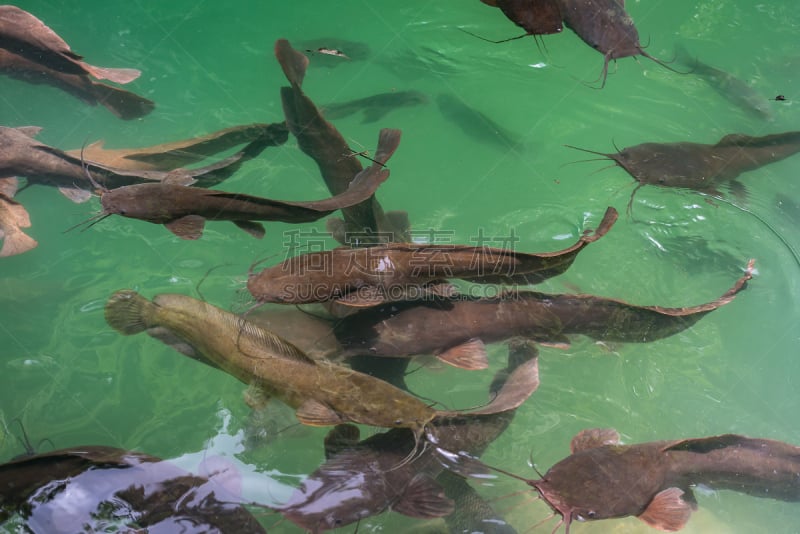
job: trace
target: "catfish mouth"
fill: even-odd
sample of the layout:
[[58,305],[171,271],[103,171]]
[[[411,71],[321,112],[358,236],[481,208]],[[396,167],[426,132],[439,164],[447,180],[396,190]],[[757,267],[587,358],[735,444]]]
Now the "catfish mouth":
[[527,483],[535,488],[542,500],[547,503],[553,511],[553,514],[541,521],[538,525],[548,520],[556,514],[562,517],[550,533],[554,534],[563,524],[565,528],[564,534],[569,534],[572,517],[572,511],[571,507],[560,499],[557,493],[548,488],[548,482],[543,479],[541,480],[531,480]]

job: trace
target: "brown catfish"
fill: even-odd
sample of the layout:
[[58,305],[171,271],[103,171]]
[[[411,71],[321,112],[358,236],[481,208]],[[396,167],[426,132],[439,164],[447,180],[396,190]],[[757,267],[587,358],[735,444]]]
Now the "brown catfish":
[[388,177],[389,171],[376,165],[368,168],[355,177],[350,188],[338,195],[324,200],[300,202],[281,201],[244,194],[190,187],[189,182],[175,183],[170,180],[158,183],[134,184],[106,191],[101,194],[102,212],[91,219],[95,222],[114,214],[163,225],[178,237],[192,240],[201,238],[206,220],[231,221],[238,227],[257,238],[262,238],[265,232],[263,225],[254,221],[277,221],[296,223],[315,221],[335,211],[368,199]]
[[[403,465],[397,467],[415,448],[414,436],[406,429],[395,429],[361,440],[358,428],[352,425],[338,425],[325,439],[326,461],[306,478],[279,509],[291,521],[315,533],[345,526],[364,518],[381,513],[388,509],[416,518],[447,517],[457,522],[462,513],[437,482],[443,472],[443,464],[438,451],[466,451],[473,455],[480,455],[509,425],[516,409],[537,389],[539,383],[536,347],[529,343],[515,341],[509,345],[509,365],[497,374],[490,387],[492,401],[479,411],[454,417],[437,417],[431,424],[436,443],[427,444],[422,453]],[[467,487],[447,485],[456,492],[450,495],[457,499],[466,499],[468,495],[476,497]],[[475,518],[466,532],[485,531],[478,528],[482,520]],[[484,510],[483,520],[492,512]],[[491,518],[501,524],[500,518]]]
[[650,525],[663,531],[678,531],[687,523],[696,504],[691,487],[701,484],[717,489],[732,490],[754,496],[795,502],[800,500],[800,447],[774,440],[752,438],[731,434],[700,438],[621,445],[616,431],[612,429],[591,429],[582,431],[571,441],[571,455],[552,466],[540,480],[526,480],[562,518],[557,527],[564,523],[567,534],[573,518],[582,521],[636,516]]
[[[0,145],[3,149],[0,153],[0,178],[19,176],[27,178],[29,184],[33,183],[57,187],[61,193],[74,202],[84,202],[89,200],[96,185],[93,180],[107,187],[116,187],[144,182],[157,182],[174,175],[174,171],[152,170],[145,169],[129,170],[82,160],[63,151],[36,141],[33,137],[42,129],[37,127],[11,128],[0,126]],[[265,147],[261,140],[256,140],[247,145],[242,151],[215,163],[202,167],[181,170],[180,174],[196,179],[204,185],[213,185],[230,175],[239,163],[253,156]]]
[[[315,161],[330,192],[335,195],[343,192],[356,175],[362,171],[362,166],[340,133],[330,122],[326,121],[317,107],[303,92],[302,85],[309,61],[305,55],[293,49],[287,40],[281,39],[275,42],[275,55],[291,87],[281,87],[281,98],[288,128],[297,139],[300,149]],[[331,223],[334,236],[344,244],[358,245],[364,234],[380,234],[384,240],[386,235],[390,235],[389,241],[399,241],[408,240],[408,222],[406,213],[385,213],[376,198],[370,198],[343,211],[344,225]],[[372,157],[374,164],[384,165],[393,154],[400,142],[400,130],[383,130],[390,138],[379,144],[380,149]]]
[[630,211],[635,192],[643,185],[686,188],[712,195],[720,196],[719,185],[727,184],[738,197],[746,195],[745,185],[736,180],[740,174],[786,158],[800,151],[800,130],[757,137],[740,134],[728,134],[713,145],[686,142],[668,143],[645,143],[626,148],[615,153],[603,153],[569,146],[577,149],[609,158],[629,173],[639,184],[631,195],[628,207]]
[[50,69],[68,74],[84,75],[88,74],[98,79],[104,79],[123,84],[133,81],[140,76],[140,70],[125,68],[109,68],[97,67],[82,61],[82,57],[72,51],[66,42],[40,20],[33,15],[15,6],[5,5],[0,7],[0,48],[5,48],[30,60],[41,64]]
[[154,170],[169,171],[201,162],[207,158],[240,145],[256,142],[264,146],[278,146],[284,144],[288,138],[288,131],[284,122],[271,124],[255,123],[254,124],[233,126],[198,137],[138,148],[109,149],[104,147],[104,141],[97,141],[81,149],[66,151],[69,155],[91,162],[119,169],[134,170]]
[[104,532],[111,526],[162,532],[245,532],[264,533],[264,529],[241,503],[241,484],[231,466],[225,465],[218,469],[208,461],[205,466],[216,468],[209,476],[194,475],[158,458],[141,453],[103,446],[80,446],[22,457],[0,465],[0,530],[5,521],[16,516],[24,518],[24,531],[39,534],[71,534],[77,532]]
[[225,371],[251,387],[251,398],[275,396],[296,410],[297,419],[303,424],[321,426],[350,422],[390,428],[397,427],[411,429],[418,440],[432,419],[441,414],[417,398],[379,379],[324,360],[314,361],[292,345],[277,336],[238,316],[191,297],[174,294],[159,294],[151,301],[130,290],[121,290],[111,296],[105,308],[106,321],[125,336],[145,331],[187,355]]
[[154,102],[136,94],[105,83],[92,80],[88,74],[70,74],[58,71],[8,50],[0,49],[0,73],[33,84],[46,84],[62,90],[74,96],[89,105],[95,106],[99,104],[105,107],[115,115],[124,120],[129,120],[143,117],[151,112],[155,106]]
[[587,44],[604,55],[604,65],[600,76],[602,80],[600,88],[604,87],[608,71],[609,62],[620,58],[641,55],[650,59],[669,70],[674,70],[643,50],[640,44],[638,32],[631,18],[625,10],[623,0],[556,0],[565,24]]
[[407,357],[419,354],[432,354],[452,365],[469,368],[481,368],[487,365],[485,343],[495,342],[517,336],[556,346],[568,346],[570,335],[584,335],[596,340],[626,342],[649,342],[664,338],[689,328],[708,313],[732,301],[751,278],[753,265],[751,261],[744,275],[722,297],[710,302],[692,307],[670,308],[658,306],[636,306],[622,301],[587,295],[551,295],[533,292],[515,291],[492,298],[471,298],[428,299],[423,302],[393,303],[359,311],[338,321],[334,333],[344,350],[343,356],[362,354],[387,357]]
[[455,278],[482,283],[537,283],[566,271],[584,247],[605,235],[617,219],[617,211],[609,206],[595,233],[585,232],[575,244],[561,251],[541,253],[522,253],[508,249],[461,245],[431,245],[408,243],[392,243],[366,248],[337,248],[333,250],[314,252],[290,258],[277,265],[250,276],[247,285],[250,292],[258,302],[277,302],[297,304],[335,300],[346,305],[361,306],[419,297],[440,292],[442,279]]
[[13,178],[0,178],[0,239],[4,239],[0,251],[0,257],[10,256],[20,254],[32,249],[38,245],[37,241],[24,233],[23,229],[31,226],[30,220],[27,210],[13,198],[17,190],[18,179]]

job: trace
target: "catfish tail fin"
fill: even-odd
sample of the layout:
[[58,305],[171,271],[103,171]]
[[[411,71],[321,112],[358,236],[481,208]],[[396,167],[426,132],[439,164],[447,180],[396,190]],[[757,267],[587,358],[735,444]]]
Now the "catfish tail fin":
[[155,310],[157,305],[146,299],[133,290],[121,290],[114,293],[109,299],[105,308],[105,318],[110,326],[124,335],[131,335],[139,333],[148,328],[147,319]]

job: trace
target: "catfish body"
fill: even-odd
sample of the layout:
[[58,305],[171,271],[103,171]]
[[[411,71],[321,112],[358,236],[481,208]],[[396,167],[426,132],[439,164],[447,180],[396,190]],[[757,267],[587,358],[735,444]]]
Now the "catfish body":
[[45,84],[55,87],[72,95],[89,105],[95,106],[99,104],[105,107],[115,115],[124,120],[130,120],[143,117],[151,112],[155,107],[155,103],[132,92],[104,83],[92,80],[88,74],[72,74],[55,70],[11,51],[0,48],[0,73],[4,74],[31,84]]
[[760,497],[768,497],[789,501],[800,501],[800,448],[780,441],[752,438],[731,434],[703,438],[620,445],[616,432],[610,429],[594,429],[581,432],[573,439],[571,455],[556,464],[539,480],[528,481],[562,517],[568,531],[572,519],[589,520],[634,516],[661,530],[676,531],[684,526],[696,504],[691,487],[700,483],[716,489],[733,490]]
[[332,425],[348,421],[376,426],[410,428],[419,437],[425,426],[438,413],[421,400],[383,381],[325,360],[313,361],[297,348],[271,333],[240,317],[193,298],[174,294],[159,294],[151,302],[129,289],[113,294],[106,305],[106,320],[114,328],[127,336],[144,331],[196,359],[225,371],[246,384],[250,384],[263,395],[276,397],[295,409],[301,423],[312,425]]
[[81,446],[22,457],[0,465],[0,524],[17,514],[24,518],[26,531],[42,534],[106,531],[110,527],[146,528],[154,531],[207,532],[265,532],[256,519],[241,504],[241,485],[237,474],[225,466],[223,472],[212,473],[209,477],[194,475],[158,458],[141,453],[103,446]]
[[184,239],[198,239],[202,234],[205,220],[230,221],[257,238],[264,237],[264,227],[255,221],[278,221],[294,223],[315,221],[337,210],[359,202],[371,196],[380,184],[388,178],[389,170],[374,166],[359,174],[348,189],[339,195],[324,200],[303,202],[281,201],[237,193],[203,189],[169,183],[155,183],[130,185],[107,191],[100,196],[104,215],[117,214],[158,224],[163,224],[176,235]]
[[[339,425],[325,439],[326,461],[307,477],[280,508],[282,514],[297,524],[314,532],[338,528],[389,509],[417,518],[447,517],[447,521],[457,521],[464,511],[455,506],[450,497],[457,498],[456,504],[480,507],[479,513],[470,515],[466,522],[474,530],[487,515],[499,524],[504,522],[495,516],[487,502],[480,500],[467,484],[457,485],[449,480],[436,448],[448,451],[465,451],[478,456],[509,426],[516,409],[538,388],[537,350],[531,343],[515,342],[510,344],[508,366],[498,372],[490,387],[491,401],[477,412],[435,418],[431,425],[431,432],[436,438],[435,444],[424,447],[421,453],[404,462],[415,449],[414,435],[406,429],[395,429],[360,440],[359,429],[352,425]],[[437,481],[442,478],[452,492],[446,496]]]
[[681,187],[711,194],[721,194],[717,188],[726,183],[736,190],[743,190],[744,186],[735,179],[743,173],[786,158],[800,151],[800,132],[794,131],[757,137],[740,134],[728,134],[713,145],[686,142],[670,143],[646,143],[633,146],[612,154],[602,154],[614,161],[640,183],[670,187]]
[[486,283],[537,283],[566,271],[584,247],[605,235],[617,219],[617,211],[609,207],[595,233],[587,232],[572,246],[560,251],[541,253],[522,253],[509,249],[459,245],[429,245],[409,243],[392,243],[366,248],[341,248],[295,256],[275,266],[263,270],[248,279],[248,289],[258,302],[308,303],[335,300],[347,304],[360,305],[416,298],[439,291],[435,286],[444,279],[455,278]]
[[109,68],[97,67],[82,61],[82,57],[72,51],[66,42],[40,20],[33,15],[15,6],[5,5],[0,7],[0,48],[5,48],[30,60],[43,65],[50,69],[68,74],[84,75],[88,74],[99,79],[104,79],[123,84],[134,80],[141,74],[137,69]]
[[365,354],[388,357],[406,357],[418,354],[434,354],[444,361],[455,365],[476,364],[486,358],[484,343],[496,342],[516,336],[558,346],[568,345],[570,335],[585,335],[597,340],[629,342],[651,342],[687,329],[711,311],[731,301],[751,277],[752,263],[743,277],[739,279],[729,291],[714,301],[696,306],[681,308],[668,308],[657,306],[635,306],[622,301],[586,295],[551,295],[533,292],[514,291],[492,298],[473,298],[429,299],[422,303],[392,303],[360,311],[337,322],[334,332],[346,355]]
[[[297,139],[300,149],[315,161],[328,188],[334,196],[346,190],[353,178],[364,169],[338,130],[329,122],[325,120],[322,114],[310,98],[303,93],[302,84],[308,64],[308,58],[292,48],[288,41],[282,39],[275,42],[275,55],[291,86],[281,88],[281,100],[288,128]],[[333,233],[339,242],[358,245],[365,234],[391,235],[391,241],[400,241],[408,239],[408,223],[406,214],[386,214],[375,197],[371,197],[342,211],[345,222]],[[379,165],[384,165],[399,145],[400,131],[385,129],[379,142],[379,149],[371,158]]]
[[31,226],[29,215],[26,209],[13,199],[18,187],[18,178],[0,178],[0,239],[4,239],[0,251],[0,257],[10,256],[20,254],[32,249],[38,245],[37,241],[24,233],[23,229]]
[[428,99],[424,94],[417,91],[399,91],[395,92],[383,93],[349,101],[324,105],[323,112],[326,118],[331,119],[343,118],[359,112],[363,112],[363,123],[372,123],[382,118],[387,114],[397,108],[414,106],[426,103]]

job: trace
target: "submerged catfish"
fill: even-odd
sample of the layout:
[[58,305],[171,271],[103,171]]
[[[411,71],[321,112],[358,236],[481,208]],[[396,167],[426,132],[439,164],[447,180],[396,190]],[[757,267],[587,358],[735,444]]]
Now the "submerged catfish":
[[364,248],[339,248],[296,256],[251,276],[248,280],[247,288],[258,302],[277,302],[297,304],[335,300],[346,305],[361,306],[420,297],[426,294],[436,294],[449,289],[442,281],[448,278],[456,278],[482,283],[537,283],[566,271],[583,248],[605,235],[615,222],[618,214],[614,208],[609,207],[595,232],[586,231],[574,245],[560,251],[541,253],[521,253],[513,250],[467,245],[396,243]]
[[108,323],[121,334],[130,335],[145,331],[184,354],[225,371],[251,387],[252,398],[274,396],[293,408],[299,421],[306,425],[323,426],[351,422],[389,428],[396,427],[409,428],[419,440],[429,422],[440,413],[415,397],[379,379],[324,360],[314,361],[292,345],[277,336],[238,316],[191,297],[174,294],[159,294],[151,302],[132,290],[122,290],[113,294],[106,305],[105,316]]
[[372,123],[381,119],[387,114],[397,108],[414,106],[427,103],[428,99],[425,95],[417,91],[409,90],[376,94],[371,96],[345,102],[329,104],[325,105],[322,110],[326,119],[340,119],[359,112],[363,112],[363,118],[362,123]]
[[504,150],[521,146],[516,135],[510,132],[485,114],[467,105],[459,98],[453,95],[444,93],[437,96],[436,102],[440,111],[445,118],[459,127],[465,134],[481,144],[490,144]]
[[645,52],[640,45],[638,32],[631,18],[625,10],[623,0],[556,0],[563,20],[567,27],[577,34],[587,45],[604,55],[604,65],[600,76],[602,80],[600,88],[605,86],[609,62],[620,58],[641,55],[650,59],[669,70],[673,70],[658,59]]
[[[297,139],[300,149],[315,161],[330,192],[335,195],[344,192],[354,177],[364,169],[337,129],[325,119],[312,101],[303,92],[302,85],[308,64],[308,58],[292,48],[288,41],[281,39],[275,42],[275,55],[291,87],[281,87],[281,99],[288,128]],[[408,240],[408,221],[406,213],[385,213],[375,196],[343,210],[344,224],[331,223],[329,227],[340,242],[360,246],[365,234],[391,235],[390,241]],[[394,132],[388,142],[378,144],[384,148],[372,156],[374,164],[384,165],[393,154],[400,142],[399,130],[384,130],[381,132]]]
[[533,292],[515,291],[492,298],[473,298],[429,299],[421,303],[409,302],[388,304],[360,311],[337,321],[334,333],[344,350],[343,356],[363,354],[387,357],[407,357],[419,354],[432,354],[452,365],[469,368],[481,368],[487,365],[485,344],[519,336],[546,344],[561,346],[569,344],[569,335],[584,335],[596,340],[640,343],[658,340],[689,328],[708,313],[732,301],[751,278],[753,265],[751,261],[744,275],[725,294],[713,301],[692,307],[670,308],[658,306],[636,306],[622,301],[586,295],[551,295]]
[[32,249],[38,245],[37,241],[24,233],[23,229],[31,226],[29,215],[26,209],[12,198],[16,194],[18,182],[17,178],[0,178],[0,238],[3,242],[0,252],[0,257],[10,256],[20,254]]
[[279,221],[291,223],[311,222],[320,219],[338,209],[346,208],[372,196],[380,184],[388,178],[389,172],[376,164],[356,175],[349,189],[338,195],[324,200],[300,202],[282,201],[236,193],[190,187],[190,182],[178,183],[166,181],[160,183],[136,184],[105,191],[101,195],[102,212],[92,219],[96,221],[114,214],[162,225],[182,239],[199,239],[202,235],[206,220],[231,221],[238,227],[257,238],[262,238],[265,232],[264,226],[255,221]]
[[705,63],[696,58],[692,58],[683,46],[676,46],[676,54],[680,60],[691,67],[690,73],[703,79],[707,84],[721,95],[737,106],[760,119],[771,119],[772,115],[769,108],[767,99],[758,93],[745,82],[729,73]]
[[155,106],[154,102],[136,94],[105,83],[92,80],[88,74],[71,74],[52,69],[42,64],[8,50],[0,48],[0,73],[33,84],[46,84],[60,89],[93,106],[102,105],[118,117],[124,120],[129,120],[143,117],[152,111]]
[[602,153],[575,147],[569,147],[609,158],[625,170],[639,183],[632,193],[628,206],[629,212],[635,192],[643,185],[689,188],[702,193],[720,196],[719,186],[726,185],[738,196],[744,196],[747,188],[737,179],[740,174],[786,158],[800,151],[800,130],[757,137],[741,134],[728,134],[713,145],[686,142],[670,143],[645,143],[626,148],[616,153]]
[[[102,532],[135,529],[144,529],[151,532],[246,532],[261,533],[266,531],[241,503],[241,484],[231,466],[224,465],[207,476],[194,475],[158,458],[141,453],[103,446],[80,446],[41,454],[27,455],[0,465],[0,530],[6,521],[16,516],[23,517],[25,531],[37,534],[72,534],[76,532]],[[207,462],[205,467],[216,467]]]
[[709,437],[626,445],[619,444],[619,436],[614,429],[591,429],[582,431],[571,441],[571,455],[554,465],[538,480],[526,480],[561,517],[567,534],[573,518],[580,521],[636,516],[653,527],[666,531],[678,531],[686,524],[697,505],[691,488],[701,484],[716,489],[732,490],[758,497],[800,502],[800,447],[778,441],[727,434]]
[[104,79],[123,84],[130,82],[139,77],[140,70],[124,68],[109,68],[97,67],[82,61],[82,57],[72,51],[66,42],[40,20],[31,14],[15,6],[3,4],[0,8],[0,48],[4,48],[53,70],[69,74],[83,75],[88,74],[98,79]]
[[452,499],[463,506],[468,497],[477,497],[469,488],[451,483],[444,477],[453,493],[445,495],[442,488],[435,479],[442,477],[443,469],[436,447],[446,451],[465,451],[478,456],[510,425],[515,409],[535,391],[539,383],[537,353],[533,344],[514,341],[509,347],[509,360],[507,368],[499,371],[489,390],[494,399],[478,412],[435,419],[432,425],[436,440],[435,448],[431,443],[420,454],[403,465],[402,461],[415,449],[414,435],[406,429],[395,429],[361,440],[358,428],[352,425],[338,425],[325,439],[326,461],[306,478],[279,509],[289,520],[315,533],[345,526],[361,519],[391,510],[416,518],[448,517],[447,522],[468,519],[465,532],[484,531],[481,519],[490,518],[500,523],[484,501],[483,515],[458,518],[462,514],[473,512],[456,508]]

